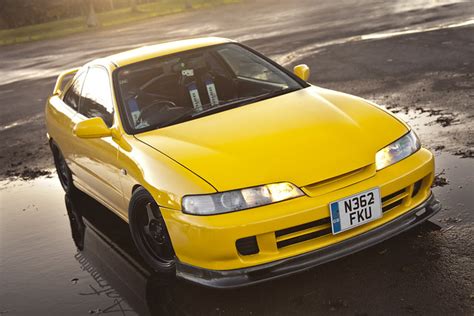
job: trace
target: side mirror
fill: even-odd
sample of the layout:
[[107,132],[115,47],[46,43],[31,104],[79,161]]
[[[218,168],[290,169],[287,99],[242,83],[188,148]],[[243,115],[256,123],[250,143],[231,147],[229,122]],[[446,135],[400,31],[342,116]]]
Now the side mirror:
[[81,138],[100,138],[105,137],[112,136],[112,131],[106,125],[102,118],[98,117],[94,117],[80,122],[76,124],[73,130],[74,135]]
[[310,68],[305,64],[302,64],[295,66],[293,70],[294,74],[298,76],[301,79],[305,81],[306,81],[309,79],[310,75]]

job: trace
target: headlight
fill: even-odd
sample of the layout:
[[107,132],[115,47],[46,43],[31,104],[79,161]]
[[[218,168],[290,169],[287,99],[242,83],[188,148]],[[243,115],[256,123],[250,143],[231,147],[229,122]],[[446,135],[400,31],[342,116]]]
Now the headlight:
[[291,183],[284,182],[243,189],[205,195],[192,195],[183,197],[182,202],[183,212],[196,215],[210,215],[231,212],[255,207],[273,203],[301,196],[304,195],[302,191]]
[[413,131],[411,131],[384,148],[380,150],[376,153],[376,169],[380,170],[401,160],[409,156],[415,152],[420,149],[421,145],[419,139]]

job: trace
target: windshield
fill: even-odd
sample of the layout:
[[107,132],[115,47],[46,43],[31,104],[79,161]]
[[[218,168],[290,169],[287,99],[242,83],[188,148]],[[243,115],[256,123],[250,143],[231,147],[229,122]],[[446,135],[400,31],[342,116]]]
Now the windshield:
[[123,116],[132,133],[164,127],[265,99],[300,89],[304,86],[283,70],[259,56],[237,44],[229,43],[189,51],[144,61],[120,68],[116,72],[116,79]]

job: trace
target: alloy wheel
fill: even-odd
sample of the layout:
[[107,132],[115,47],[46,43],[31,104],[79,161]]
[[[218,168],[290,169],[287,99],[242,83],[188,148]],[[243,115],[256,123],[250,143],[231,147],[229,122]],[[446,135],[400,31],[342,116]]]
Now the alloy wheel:
[[148,202],[144,205],[145,213],[141,218],[140,225],[140,233],[143,243],[153,257],[163,263],[168,264],[173,264],[174,260],[174,253],[168,233],[163,218],[160,213],[156,204]]

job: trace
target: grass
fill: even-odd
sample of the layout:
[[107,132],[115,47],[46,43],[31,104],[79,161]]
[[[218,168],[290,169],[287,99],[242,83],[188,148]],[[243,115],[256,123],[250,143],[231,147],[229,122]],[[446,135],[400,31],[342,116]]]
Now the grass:
[[[111,11],[96,14],[100,22],[100,27],[92,28],[87,27],[86,22],[86,17],[79,17],[66,19],[12,29],[0,30],[0,45],[5,45],[61,37],[77,33],[107,28],[161,16],[179,13],[186,11],[184,1],[170,0],[138,5],[138,12],[131,12],[131,8],[123,8]],[[219,5],[241,2],[241,0],[189,0],[194,10],[213,7]]]

